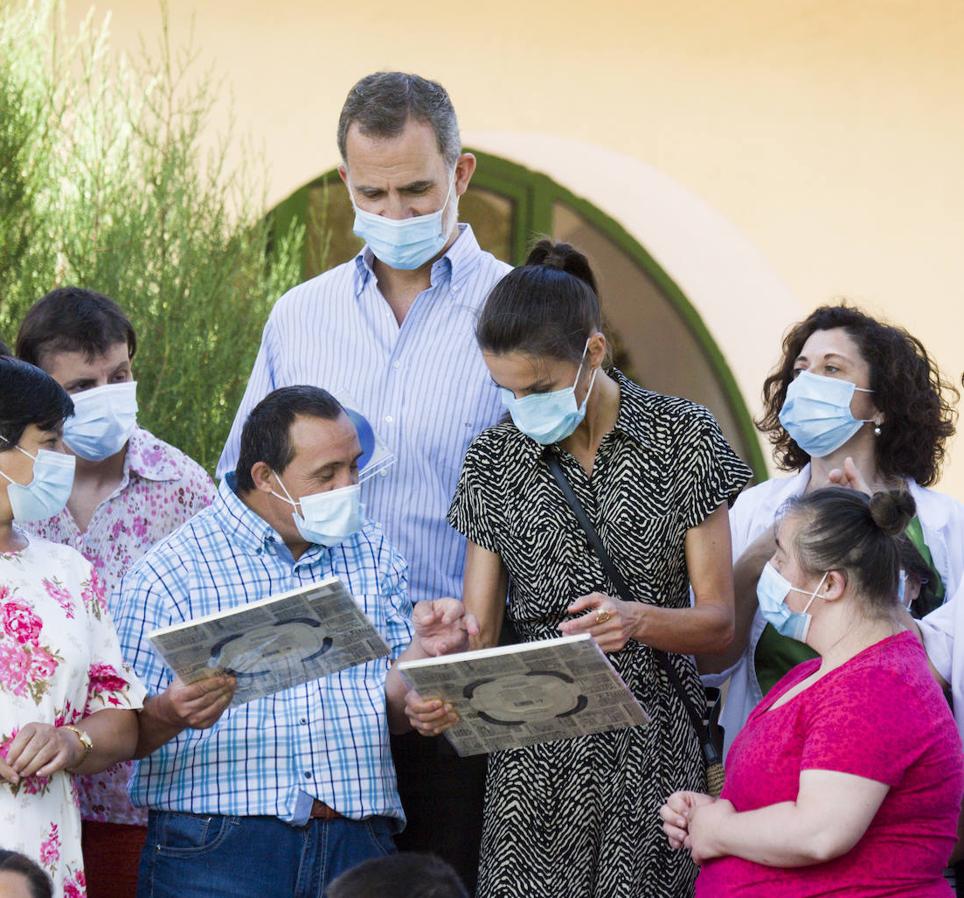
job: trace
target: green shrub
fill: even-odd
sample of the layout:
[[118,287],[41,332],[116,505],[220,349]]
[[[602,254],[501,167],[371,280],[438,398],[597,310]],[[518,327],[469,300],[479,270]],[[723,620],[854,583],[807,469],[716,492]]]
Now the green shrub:
[[93,28],[90,18],[80,31],[69,36],[56,4],[33,2],[21,5],[0,4],[0,335],[12,344],[21,315],[37,299],[55,286],[74,284],[102,292],[118,301],[132,319],[140,340],[135,364],[142,424],[213,470],[244,389],[265,320],[275,299],[300,279],[304,228],[296,223],[284,234],[274,234],[265,212],[264,173],[247,152],[233,169],[228,167],[230,133],[208,151],[207,130],[216,91],[210,75],[196,77],[198,60],[193,51],[176,52],[171,43],[164,9],[159,47],[131,65],[111,54],[106,27]]

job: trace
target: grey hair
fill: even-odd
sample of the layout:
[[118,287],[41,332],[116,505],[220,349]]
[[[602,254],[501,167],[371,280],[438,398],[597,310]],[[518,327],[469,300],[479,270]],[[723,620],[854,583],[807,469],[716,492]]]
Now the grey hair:
[[410,118],[431,125],[435,133],[439,150],[448,165],[453,168],[461,152],[461,141],[456,114],[448,94],[442,85],[414,74],[399,72],[377,72],[364,77],[350,89],[339,118],[337,136],[338,147],[343,161],[347,164],[346,144],[347,134],[352,124],[357,124],[363,135],[379,138],[391,138],[400,134]]

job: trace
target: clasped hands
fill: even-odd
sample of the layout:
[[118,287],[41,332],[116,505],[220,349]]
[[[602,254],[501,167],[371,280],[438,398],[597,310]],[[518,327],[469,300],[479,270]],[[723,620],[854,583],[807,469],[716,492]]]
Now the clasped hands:
[[[597,592],[579,598],[567,608],[567,614],[579,616],[561,623],[558,629],[567,636],[589,633],[605,652],[620,651],[635,634],[644,607],[639,603],[627,602]],[[413,689],[406,696],[406,714],[413,728],[424,736],[436,736],[457,723],[459,718],[452,705],[435,698],[424,699]],[[472,614],[464,614],[464,626],[469,635],[478,634],[478,625]],[[415,605],[416,615],[424,605],[437,605],[441,602],[458,602],[452,599],[443,599],[436,602],[420,602]],[[457,647],[431,653],[438,655],[460,650]],[[449,609],[445,615],[456,615],[455,609]],[[415,621],[416,633],[420,636],[417,616]]]
[[672,848],[676,850],[683,849],[687,850],[696,864],[701,864],[710,859],[722,856],[725,852],[720,848],[717,837],[729,817],[737,812],[727,799],[716,799],[707,794],[689,791],[680,791],[670,795],[660,810],[663,830]]
[[31,777],[46,778],[62,770],[70,770],[83,762],[87,753],[76,734],[70,730],[39,722],[31,722],[21,728],[0,757],[0,778],[17,788],[23,780]]

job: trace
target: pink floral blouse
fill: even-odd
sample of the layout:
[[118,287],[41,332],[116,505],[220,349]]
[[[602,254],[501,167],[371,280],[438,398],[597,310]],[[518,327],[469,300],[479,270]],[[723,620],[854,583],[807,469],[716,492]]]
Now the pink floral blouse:
[[[112,495],[97,507],[86,530],[81,532],[67,508],[52,519],[27,525],[26,530],[47,540],[74,548],[90,561],[105,586],[107,596],[113,595],[127,570],[156,543],[172,532],[213,500],[216,491],[212,481],[202,468],[185,454],[140,428],[136,428],[129,441],[121,483]],[[133,768],[133,763],[115,766],[95,776],[77,778],[82,819],[146,826],[147,810],[130,804],[127,787]]]
[[[104,709],[139,709],[142,705],[146,690],[124,662],[108,611],[103,583],[86,560],[73,549],[31,537],[26,550],[0,556],[0,751],[5,751],[21,728],[32,721],[60,725],[73,723]],[[48,777],[31,777],[14,786],[0,779],[0,846],[23,852],[37,861],[51,876],[57,898],[82,898],[86,893],[81,850],[81,825],[74,777],[63,771]]]

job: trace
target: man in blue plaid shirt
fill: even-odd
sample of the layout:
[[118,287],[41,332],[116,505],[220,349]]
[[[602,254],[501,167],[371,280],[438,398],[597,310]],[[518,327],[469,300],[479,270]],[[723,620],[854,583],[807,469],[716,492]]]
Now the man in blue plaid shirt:
[[[125,654],[152,694],[142,711],[138,755],[143,758],[130,787],[134,803],[151,808],[147,845],[141,861],[138,895],[142,898],[198,898],[212,896],[317,898],[331,879],[363,860],[395,851],[391,835],[405,824],[389,748],[389,734],[410,728],[404,712],[405,685],[393,662],[461,650],[478,627],[455,598],[419,602],[414,612],[406,593],[406,564],[386,541],[378,525],[366,520],[359,499],[359,460],[363,453],[355,427],[334,398],[319,387],[296,386],[275,390],[253,409],[243,429],[238,467],[222,481],[216,501],[148,553],[125,577],[112,608]],[[146,639],[152,630],[258,600],[332,576],[341,578],[389,646],[392,655],[229,709],[234,680],[220,675],[190,686],[177,681]]]

